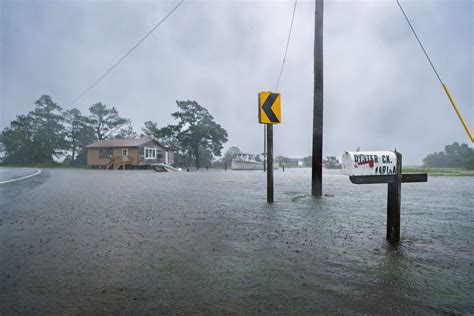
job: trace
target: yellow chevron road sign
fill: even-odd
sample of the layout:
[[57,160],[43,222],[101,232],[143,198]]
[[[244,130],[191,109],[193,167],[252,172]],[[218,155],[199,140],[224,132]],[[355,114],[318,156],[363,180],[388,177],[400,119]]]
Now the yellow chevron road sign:
[[281,123],[281,97],[279,93],[265,92],[259,92],[259,123],[264,124],[277,124]]

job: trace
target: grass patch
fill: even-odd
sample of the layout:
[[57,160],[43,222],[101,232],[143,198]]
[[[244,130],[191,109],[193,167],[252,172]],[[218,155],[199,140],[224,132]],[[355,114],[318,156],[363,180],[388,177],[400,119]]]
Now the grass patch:
[[402,172],[404,173],[408,173],[425,172],[429,174],[427,175],[434,176],[474,176],[474,170],[469,170],[461,168],[430,168],[419,166],[408,166],[402,168]]

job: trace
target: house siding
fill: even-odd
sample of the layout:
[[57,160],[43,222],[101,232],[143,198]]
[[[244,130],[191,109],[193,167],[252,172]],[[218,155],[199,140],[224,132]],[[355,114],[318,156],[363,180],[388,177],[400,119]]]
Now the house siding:
[[109,159],[103,159],[99,158],[99,148],[91,148],[87,150],[87,164],[90,165],[107,165]]
[[[153,140],[151,140],[141,145],[127,146],[111,146],[96,146],[87,148],[87,162],[88,166],[101,168],[107,166],[112,159],[122,157],[122,149],[127,148],[129,160],[123,163],[134,168],[141,166],[149,166],[155,163],[165,163],[167,150],[157,142]],[[145,159],[145,148],[156,148],[156,158],[152,159]],[[100,150],[105,150],[103,149],[111,151],[111,157],[100,156]],[[168,152],[168,164],[174,164],[174,155],[172,152]]]
[[[112,157],[114,158],[122,156],[122,148],[128,148],[128,153],[129,161],[126,163],[134,166],[138,166],[139,159],[138,154],[138,147],[119,147],[115,148],[111,148],[112,152]],[[90,166],[106,166],[110,160],[109,158],[99,158],[99,148],[89,148],[87,151],[87,164]]]
[[[156,143],[156,142],[152,141],[150,142],[145,144],[139,147],[139,165],[150,165],[156,163],[165,163],[165,161],[166,149],[160,146]],[[145,159],[145,148],[155,148],[156,150],[156,158],[154,159]],[[170,165],[173,162],[169,160]]]

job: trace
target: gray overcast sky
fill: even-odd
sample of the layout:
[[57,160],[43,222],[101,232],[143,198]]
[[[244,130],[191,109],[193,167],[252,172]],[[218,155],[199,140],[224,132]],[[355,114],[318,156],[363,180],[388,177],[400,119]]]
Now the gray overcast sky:
[[[208,109],[229,134],[227,146],[236,145],[246,152],[260,153],[263,146],[263,128],[257,122],[257,92],[274,89],[284,52],[294,1],[197,1],[185,0],[184,4],[118,67],[75,105],[85,114],[90,105],[99,101],[117,108],[122,115],[132,119],[134,128],[139,131],[145,120],[152,120],[164,125],[172,122],[170,114],[176,110],[175,100],[195,100]],[[325,4],[324,47],[325,92],[324,155],[339,155],[347,149],[379,150],[396,148],[403,153],[405,164],[419,164],[426,154],[443,149],[444,145],[457,141],[469,143],[467,136],[394,0],[378,1],[346,1],[326,0]],[[65,108],[162,18],[178,1],[0,1],[0,128],[4,128],[17,114],[24,114],[33,109],[34,101],[44,94],[50,94],[59,105]],[[474,33],[474,6],[472,0],[416,1],[401,0],[427,50],[472,130],[474,126],[473,77]],[[310,154],[312,125],[314,1],[299,1],[286,65],[281,82],[283,124],[274,127],[275,153],[299,158]]]

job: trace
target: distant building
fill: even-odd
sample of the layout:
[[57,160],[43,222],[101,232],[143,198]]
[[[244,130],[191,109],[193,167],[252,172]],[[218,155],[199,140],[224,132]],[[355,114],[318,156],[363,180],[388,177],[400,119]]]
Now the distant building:
[[100,140],[85,147],[87,151],[87,162],[88,168],[105,169],[127,169],[150,168],[153,163],[163,163],[172,165],[174,162],[174,154],[167,148],[151,138],[143,138],[141,139],[112,139]]
[[240,153],[236,155],[236,156],[231,162],[231,169],[234,170],[263,170],[264,168],[264,163],[260,161],[256,161],[256,156],[251,154],[241,153]]
[[300,168],[304,166],[303,159],[304,158],[287,158],[287,160],[285,164],[285,167],[289,167],[296,168],[296,167]]

